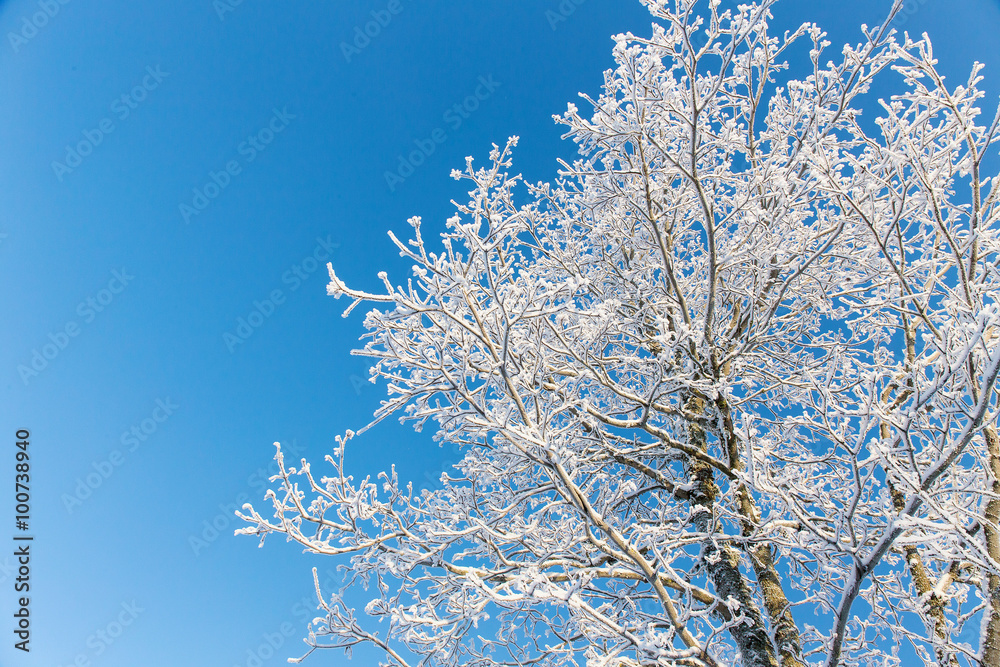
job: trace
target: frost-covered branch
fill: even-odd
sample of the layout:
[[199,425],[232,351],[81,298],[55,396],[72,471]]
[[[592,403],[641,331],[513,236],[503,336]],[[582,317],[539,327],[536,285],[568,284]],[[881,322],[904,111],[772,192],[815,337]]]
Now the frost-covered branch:
[[[596,667],[669,665],[767,667],[900,665],[903,644],[928,666],[1000,665],[1000,440],[997,430],[1000,359],[1000,189],[985,171],[1000,136],[1000,113],[980,122],[980,65],[961,86],[945,85],[928,38],[894,35],[887,19],[833,55],[821,29],[809,23],[779,37],[768,32],[772,0],[723,11],[718,1],[643,0],[655,20],[650,36],[618,35],[602,94],[556,118],[581,152],[553,184],[527,184],[511,170],[516,137],[492,151],[488,164],[452,172],[470,191],[433,243],[423,237],[421,219],[411,218],[412,239],[390,239],[414,269],[403,285],[382,274],[379,293],[354,290],[330,266],[329,294],[374,306],[365,317],[364,354],[388,391],[371,424],[393,415],[464,449],[464,458],[436,490],[416,494],[392,472],[356,483],[344,467],[352,432],[339,440],[325,476],[316,479],[308,462],[287,468],[279,450],[269,513],[245,506],[248,535],[282,534],[308,551],[343,559],[346,577],[339,591],[317,591],[324,616],[307,639],[312,649],[375,645],[396,666],[586,665]],[[342,602],[357,583],[375,587],[363,618]],[[807,76],[793,79],[784,60],[803,51]],[[878,117],[862,114],[858,101],[879,90]],[[971,626],[980,628],[976,645],[966,642]]]

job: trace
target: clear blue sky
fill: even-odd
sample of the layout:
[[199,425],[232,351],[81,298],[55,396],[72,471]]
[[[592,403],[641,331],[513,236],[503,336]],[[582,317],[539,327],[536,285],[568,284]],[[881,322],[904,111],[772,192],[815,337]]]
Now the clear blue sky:
[[[258,550],[254,538],[233,536],[232,504],[263,496],[260,472],[271,463],[273,441],[294,442],[304,456],[320,461],[336,434],[365,424],[385,390],[368,384],[366,362],[348,354],[363,331],[361,310],[343,321],[343,303],[325,296],[327,254],[348,283],[375,290],[380,268],[401,282],[408,267],[393,251],[385,232],[408,233],[407,217],[422,214],[426,233],[439,229],[466,187],[447,177],[470,154],[484,161],[493,142],[520,135],[515,167],[533,182],[554,177],[556,157],[574,154],[550,118],[583,91],[596,95],[610,61],[611,33],[648,33],[649,17],[635,0],[586,0],[554,28],[546,11],[558,11],[559,0],[452,2],[375,1],[278,3],[259,0],[179,0],[162,3],[0,0],[0,248],[0,438],[0,662],[4,667],[80,665],[164,667],[249,665],[268,634],[280,647],[261,665],[276,665],[301,654],[306,614],[298,601],[311,596],[310,566],[333,567],[277,540]],[[996,0],[912,0],[906,28],[930,32],[944,71],[955,84],[964,80],[973,60],[984,61],[991,105],[1000,93],[1000,9]],[[28,657],[13,649],[12,545],[14,433],[29,428],[32,454],[32,651]],[[397,463],[402,474],[417,480],[436,475],[451,454],[392,421],[352,442],[349,459],[360,476]],[[781,26],[813,18],[828,30],[835,45],[858,38],[857,24],[878,22],[889,2],[788,0],[778,7]],[[401,182],[386,183],[385,172],[432,135],[438,138],[433,154]],[[362,50],[343,52],[374,10],[388,23]],[[330,652],[306,664],[349,664]],[[41,28],[24,27],[48,6]],[[472,96],[467,114],[452,110]]]

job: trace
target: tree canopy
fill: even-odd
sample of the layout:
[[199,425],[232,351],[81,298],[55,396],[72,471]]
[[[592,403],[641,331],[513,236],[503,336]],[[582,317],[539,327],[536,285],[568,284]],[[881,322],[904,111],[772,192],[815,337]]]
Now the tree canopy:
[[[349,568],[341,591],[317,591],[323,614],[306,639],[312,648],[375,644],[396,667],[510,665],[824,667],[900,664],[903,644],[927,665],[1000,665],[1000,440],[998,433],[1000,188],[984,166],[994,159],[1000,116],[981,118],[978,63],[962,85],[945,85],[928,39],[894,33],[890,16],[835,53],[816,24],[776,36],[769,31],[773,0],[722,11],[719,0],[643,0],[655,20],[650,36],[618,35],[601,95],[557,118],[581,153],[572,164],[563,162],[556,183],[530,184],[511,172],[516,136],[490,154],[489,164],[452,172],[471,188],[437,243],[424,240],[416,217],[411,240],[391,239],[414,267],[404,286],[382,274],[384,293],[354,291],[330,268],[329,294],[371,306],[363,350],[389,391],[374,421],[396,414],[420,428],[431,422],[435,440],[461,444],[465,456],[439,488],[418,493],[391,469],[375,480],[354,481],[345,464],[355,433],[342,436],[319,477],[307,463],[280,466],[265,514],[245,505],[246,535],[282,534],[311,552],[343,557]],[[345,588],[373,581],[372,600],[361,617],[340,600]],[[896,94],[876,101],[869,93],[876,78]],[[786,60],[794,55],[806,76],[792,78]]]

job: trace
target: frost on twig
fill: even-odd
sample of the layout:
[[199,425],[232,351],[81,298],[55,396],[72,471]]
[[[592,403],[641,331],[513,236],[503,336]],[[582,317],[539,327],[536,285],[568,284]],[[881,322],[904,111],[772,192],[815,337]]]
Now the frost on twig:
[[[581,151],[552,184],[527,184],[510,170],[516,138],[453,175],[470,188],[438,239],[424,240],[420,218],[411,219],[412,239],[389,238],[414,269],[404,284],[379,274],[384,289],[377,294],[353,290],[330,268],[329,294],[376,306],[366,314],[364,348],[388,393],[372,422],[394,415],[464,450],[464,457],[435,490],[417,493],[391,471],[355,481],[344,466],[354,433],[341,437],[318,478],[306,461],[289,468],[281,456],[265,510],[244,507],[247,535],[280,535],[345,566],[341,589],[317,592],[320,612],[306,639],[311,649],[375,646],[389,665],[781,666],[900,665],[904,649],[929,666],[1000,665],[1000,438],[997,434],[997,376],[1000,371],[1000,193],[983,166],[996,157],[999,117],[982,118],[979,65],[962,85],[945,86],[928,40],[894,36],[887,19],[835,54],[815,24],[779,36],[769,33],[771,0],[723,11],[718,1],[645,0],[656,21],[651,36],[618,35],[603,94],[556,118]],[[795,42],[808,46],[808,76],[795,80],[784,62]],[[857,103],[877,82],[881,94],[874,126]],[[362,614],[345,606],[356,585],[366,586],[371,600]]]

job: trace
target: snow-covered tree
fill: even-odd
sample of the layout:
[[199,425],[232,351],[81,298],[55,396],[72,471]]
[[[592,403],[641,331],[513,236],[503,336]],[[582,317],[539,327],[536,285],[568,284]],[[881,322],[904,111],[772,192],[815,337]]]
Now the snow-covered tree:
[[[434,425],[436,441],[462,445],[464,457],[438,489],[417,493],[393,471],[356,483],[344,466],[354,432],[341,437],[323,475],[285,464],[278,447],[272,518],[245,505],[246,534],[283,534],[312,553],[342,556],[350,568],[340,591],[317,591],[323,613],[309,630],[311,648],[377,645],[387,665],[782,666],[899,665],[904,644],[928,666],[1000,665],[1000,439],[997,428],[1000,357],[1000,185],[983,171],[1000,128],[980,118],[979,64],[962,85],[948,86],[938,71],[929,39],[895,34],[890,18],[835,54],[815,24],[777,36],[768,31],[773,0],[722,11],[719,0],[642,0],[655,19],[651,36],[619,35],[601,96],[556,118],[579,147],[580,159],[563,165],[556,184],[528,184],[509,172],[516,138],[492,151],[488,166],[452,173],[472,188],[439,242],[426,241],[415,217],[412,241],[391,240],[415,266],[404,286],[383,278],[382,294],[351,290],[330,267],[329,294],[371,306],[363,355],[376,359],[372,376],[387,379],[389,396],[375,415]],[[360,618],[340,598],[357,581],[371,582],[373,598]],[[874,80],[896,94],[876,100],[870,92]],[[794,56],[804,76],[793,79],[785,60]]]

